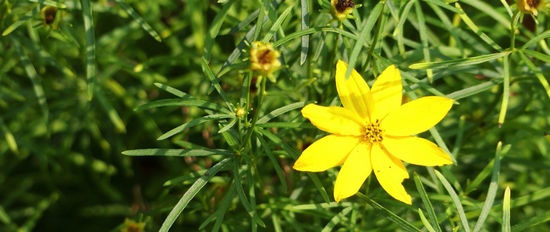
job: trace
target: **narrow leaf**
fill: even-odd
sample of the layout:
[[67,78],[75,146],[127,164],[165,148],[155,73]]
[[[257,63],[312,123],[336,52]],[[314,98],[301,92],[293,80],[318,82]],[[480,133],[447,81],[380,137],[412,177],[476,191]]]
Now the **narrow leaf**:
[[226,158],[219,162],[215,165],[210,168],[202,177],[196,180],[190,188],[189,188],[170,212],[158,232],[168,232],[171,227],[178,217],[188,204],[195,196],[206,184],[206,183],[216,175],[216,173],[225,168],[230,162],[232,158]]
[[498,59],[511,53],[510,51],[505,51],[503,52],[490,54],[460,59],[436,62],[426,62],[413,64],[408,67],[414,69],[428,69],[430,68],[437,69],[466,66],[483,63],[486,62]]
[[471,230],[470,229],[466,215],[460,200],[458,196],[451,185],[445,178],[441,173],[436,170],[434,171],[436,175],[436,176],[440,181],[449,194],[449,195],[455,206],[457,212],[462,224],[463,230],[464,231],[468,232]]
[[132,156],[173,156],[177,157],[192,156],[200,156],[223,155],[231,155],[231,152],[223,149],[205,149],[207,148],[201,149],[161,149],[154,148],[150,149],[143,149],[127,150],[122,152],[123,155]]

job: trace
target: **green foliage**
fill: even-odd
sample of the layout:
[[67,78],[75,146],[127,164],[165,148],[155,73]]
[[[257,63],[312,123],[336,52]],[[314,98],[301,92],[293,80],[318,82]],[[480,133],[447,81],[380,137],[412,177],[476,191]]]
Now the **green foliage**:
[[[144,223],[146,231],[399,231],[546,231],[550,220],[549,161],[550,70],[549,17],[542,8],[537,17],[523,14],[509,1],[462,1],[418,0],[358,1],[350,17],[341,22],[332,19],[329,0],[222,1],[44,0],[0,0],[0,231],[119,231],[125,228],[125,218]],[[301,116],[300,109],[308,103],[340,105],[333,80],[337,59],[344,59],[370,82],[388,65],[395,64],[402,72],[406,99],[430,95],[446,95],[457,102],[447,117],[428,133],[418,135],[434,141],[452,156],[455,165],[433,168],[407,165],[412,178],[403,183],[413,198],[413,205],[405,205],[388,196],[373,176],[369,177],[357,195],[339,203],[332,202],[332,190],[338,167],[322,173],[295,172],[291,166],[304,148],[324,135]],[[281,54],[282,67],[275,72],[277,82],[269,82],[250,69],[248,48],[253,41],[271,42]],[[42,10],[45,6],[56,7],[55,21],[47,21]]]

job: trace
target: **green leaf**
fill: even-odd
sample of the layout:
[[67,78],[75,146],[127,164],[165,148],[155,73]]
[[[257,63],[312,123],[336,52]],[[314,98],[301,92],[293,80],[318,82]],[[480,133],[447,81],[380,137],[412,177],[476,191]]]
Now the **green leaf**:
[[467,26],[483,41],[490,45],[494,50],[498,51],[502,51],[503,49],[492,39],[486,34],[479,29],[479,28],[473,20],[468,16],[459,3],[460,2],[455,2],[455,7],[461,11],[460,15],[459,13],[458,15]]
[[272,119],[291,111],[296,109],[301,108],[305,105],[305,102],[295,102],[297,103],[292,103],[288,105],[284,106],[274,110],[258,119],[257,124],[261,124],[266,123]]
[[506,51],[502,52],[490,54],[472,57],[461,59],[450,60],[446,61],[434,62],[426,62],[413,64],[408,67],[411,69],[430,69],[428,68],[438,69],[456,67],[468,66],[482,63],[495,60],[511,53],[510,51]]
[[495,80],[491,81],[487,81],[483,83],[479,84],[456,91],[449,94],[446,96],[452,99],[457,100],[464,98],[469,97],[474,95],[488,90],[499,84],[499,80]]
[[496,194],[498,187],[498,183],[500,171],[500,163],[502,148],[502,143],[498,142],[495,155],[494,162],[494,168],[493,168],[491,181],[489,185],[488,191],[486,195],[486,199],[483,205],[482,210],[476,223],[473,230],[475,232],[477,232],[481,230],[484,224],[486,219],[490,212],[493,205]]
[[503,198],[503,208],[502,227],[502,232],[511,232],[510,219],[510,201],[511,203],[510,196],[510,188],[508,185],[505,189],[504,197]]
[[549,98],[550,100],[550,85],[548,81],[542,73],[539,67],[536,66],[530,59],[525,56],[524,51],[520,51],[520,56],[523,62],[525,62],[529,68],[530,70],[534,72],[535,76],[539,81],[545,90],[547,95]]
[[[309,27],[309,20],[310,16],[309,5],[309,1],[307,0],[302,0],[300,1],[301,9],[301,30],[307,30]],[[300,61],[300,65],[303,65],[306,61],[308,53],[310,40],[309,39],[309,35],[305,35],[301,37],[301,44]]]
[[521,52],[530,56],[546,63],[550,63],[550,56],[539,52],[527,49],[523,50],[521,50]]
[[127,150],[122,152],[123,155],[132,156],[173,156],[177,157],[194,156],[202,156],[223,155],[232,155],[233,153],[229,151],[222,149],[205,149],[207,148],[201,149],[162,149],[152,148],[150,149],[143,149]]
[[285,19],[289,16],[294,7],[295,6],[291,5],[284,10],[273,24],[270,29],[266,34],[262,40],[264,42],[269,42],[277,32],[280,28]]
[[208,115],[200,118],[194,119],[182,124],[178,127],[174,128],[158,137],[157,140],[163,140],[171,137],[183,131],[184,130],[192,127],[209,121],[223,119],[230,118],[234,118],[234,115],[222,114],[215,114],[211,115]]
[[359,55],[363,49],[365,45],[365,41],[367,41],[367,38],[370,34],[375,24],[381,16],[383,12],[385,1],[380,1],[372,10],[369,15],[367,19],[361,27],[362,29],[352,49],[351,54],[349,58],[348,67],[346,73],[346,79],[351,74],[352,70],[355,66]]
[[365,195],[361,193],[359,193],[356,195],[367,201],[368,204],[382,213],[387,216],[388,219],[395,223],[402,229],[406,231],[411,231],[417,232],[422,231],[407,220],[404,219],[400,217],[391,210],[384,207],[375,201]]
[[156,40],[161,43],[162,39],[158,33],[131,7],[122,0],[115,0],[115,2],[121,6],[136,22]]
[[27,75],[31,81],[33,88],[35,94],[43,114],[44,120],[46,123],[49,119],[49,109],[47,103],[45,92],[42,84],[41,79],[38,75],[36,70],[34,66],[31,62],[27,54],[24,50],[22,45],[14,38],[11,39],[16,49],[16,51]]
[[427,231],[428,230],[430,232],[435,232],[434,228],[432,226],[428,220],[424,215],[421,209],[418,209],[418,213],[421,220]]
[[93,21],[93,12],[91,4],[91,0],[81,0],[82,9],[83,13],[83,19],[85,32],[86,54],[86,60],[85,64],[86,68],[86,75],[88,96],[88,100],[92,100],[94,93],[95,82],[96,72],[96,50],[95,33]]
[[203,100],[191,98],[179,99],[163,99],[150,102],[144,104],[137,107],[135,110],[138,111],[162,107],[173,106],[195,106],[200,108],[207,109],[229,114],[230,111],[216,104]]
[[451,185],[445,178],[441,173],[436,170],[434,171],[436,175],[436,176],[440,181],[444,187],[447,191],[452,201],[455,206],[456,212],[458,215],[462,224],[462,230],[466,232],[470,232],[470,229],[466,215],[462,205],[461,201]]
[[344,209],[334,216],[331,219],[324,227],[321,231],[322,232],[327,232],[334,231],[335,227],[341,222],[346,220],[347,215],[353,210],[353,207],[345,207]]
[[209,67],[208,62],[203,56],[201,59],[201,66],[203,71],[206,75],[210,81],[212,85],[216,90],[222,99],[226,104],[229,110],[234,112],[233,108],[225,94],[220,85],[218,79]]
[[195,196],[206,184],[212,178],[216,175],[216,173],[224,169],[229,164],[232,159],[230,158],[226,158],[211,167],[201,178],[196,180],[193,184],[185,193],[176,204],[164,221],[159,230],[159,232],[168,232],[171,227],[176,220],[184,209],[185,209],[188,204]]
[[185,97],[189,97],[190,95],[177,89],[161,83],[154,83],[154,85],[163,90],[169,93],[181,98]]
[[[424,223],[423,219],[423,223],[426,227],[427,228],[431,228],[431,231],[435,231],[441,232],[442,231],[439,225],[439,223],[433,207],[430,200],[428,195],[424,187],[420,178],[416,172],[413,175],[413,179],[415,183],[420,196],[424,206],[428,214],[429,222]],[[421,210],[419,208],[419,214],[423,215]],[[435,230],[434,230],[433,226],[435,226]]]
[[539,34],[538,34],[529,40],[521,47],[523,51],[529,50],[527,49],[535,44],[540,42],[549,37],[550,37],[550,31],[548,30],[547,30],[543,32]]

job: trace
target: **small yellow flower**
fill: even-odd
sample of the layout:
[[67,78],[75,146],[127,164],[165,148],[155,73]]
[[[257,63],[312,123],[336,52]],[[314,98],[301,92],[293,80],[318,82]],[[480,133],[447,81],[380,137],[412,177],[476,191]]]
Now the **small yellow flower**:
[[244,108],[240,107],[239,107],[235,110],[235,114],[237,118],[241,118],[245,116],[247,112],[246,111]]
[[270,43],[265,43],[258,41],[252,43],[250,50],[250,55],[251,69],[254,71],[258,71],[263,74],[268,75],[277,70],[281,65],[279,60],[280,54],[277,50],[276,51]]
[[518,8],[521,12],[531,14],[535,16],[539,15],[538,14],[538,10],[543,4],[544,0],[518,0],[517,3]]
[[385,69],[378,78],[371,89],[359,74],[353,69],[349,79],[345,77],[348,65],[342,61],[338,61],[336,69],[336,86],[343,107],[335,106],[328,107],[311,104],[304,107],[301,112],[304,117],[310,120],[313,125],[329,134],[306,148],[295,163],[293,168],[300,171],[320,172],[336,166],[342,165],[334,185],[334,197],[337,202],[357,193],[368,176],[373,172],[384,190],[394,198],[410,205],[412,201],[401,182],[409,176],[402,161],[412,164],[427,166],[438,166],[452,163],[450,157],[440,148],[435,144],[425,139],[413,136],[429,129],[442,120],[453,104],[453,100],[445,97],[435,96],[422,97],[402,105],[402,83],[399,71],[393,64]]
[[340,21],[344,20],[352,11],[355,6],[355,4],[353,0],[331,0],[331,11],[333,16]]
[[133,220],[129,219],[125,219],[123,228],[121,228],[120,232],[142,232],[144,231],[145,223],[143,222],[137,222]]

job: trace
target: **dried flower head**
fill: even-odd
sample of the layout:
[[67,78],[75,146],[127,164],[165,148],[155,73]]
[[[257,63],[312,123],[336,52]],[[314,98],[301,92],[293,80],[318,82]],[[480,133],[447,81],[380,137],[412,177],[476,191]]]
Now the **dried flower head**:
[[56,29],[60,20],[59,17],[60,17],[57,11],[57,7],[51,6],[45,6],[41,11],[41,18],[45,26],[50,27],[51,27],[54,29]]
[[539,15],[538,14],[538,9],[540,9],[543,4],[544,0],[518,0],[517,3],[518,8],[521,12],[531,14],[535,16]]
[[334,17],[340,21],[344,20],[352,11],[355,6],[355,4],[353,0],[331,0],[331,4],[332,8],[331,10]]
[[276,50],[273,47],[270,43],[265,43],[258,41],[252,43],[250,50],[250,55],[251,69],[254,71],[258,71],[266,75],[270,74],[278,69],[282,65],[278,59],[281,54]]

